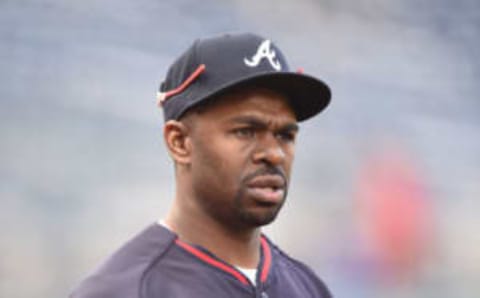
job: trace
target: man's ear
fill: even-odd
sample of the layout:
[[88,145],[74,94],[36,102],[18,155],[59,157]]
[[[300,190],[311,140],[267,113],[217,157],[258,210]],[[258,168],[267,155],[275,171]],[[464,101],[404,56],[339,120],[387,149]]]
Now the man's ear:
[[170,155],[176,163],[181,164],[189,164],[191,160],[191,141],[188,127],[183,123],[179,121],[174,120],[170,120],[165,123],[164,128],[164,139],[168,150]]

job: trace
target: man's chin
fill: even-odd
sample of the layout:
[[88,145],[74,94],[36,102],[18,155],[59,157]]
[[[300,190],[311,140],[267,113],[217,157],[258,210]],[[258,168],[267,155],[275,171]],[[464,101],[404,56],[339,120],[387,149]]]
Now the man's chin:
[[276,218],[279,212],[279,208],[275,210],[268,211],[262,210],[264,212],[256,212],[244,213],[242,217],[243,217],[243,222],[252,227],[259,227],[267,225],[273,222]]
[[[242,192],[240,196],[237,197],[237,218],[240,224],[246,227],[255,228],[267,225],[273,222],[277,217],[285,202],[286,194],[280,202],[265,202],[259,201],[247,196],[243,196],[244,192]],[[242,202],[249,202],[249,204],[242,204]]]

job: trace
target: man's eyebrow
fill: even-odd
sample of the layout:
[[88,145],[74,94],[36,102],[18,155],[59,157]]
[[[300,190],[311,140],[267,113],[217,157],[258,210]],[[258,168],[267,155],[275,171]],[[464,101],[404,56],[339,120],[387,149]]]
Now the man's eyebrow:
[[296,123],[289,123],[287,124],[283,126],[282,126],[280,130],[284,131],[288,131],[297,132],[299,131],[299,125]]
[[[258,128],[266,128],[268,125],[268,123],[258,117],[246,115],[247,116],[238,116],[233,118],[229,120],[229,122],[242,124],[246,124],[251,125]],[[297,132],[299,129],[298,123],[290,122],[282,126],[277,130],[286,131],[292,131]]]

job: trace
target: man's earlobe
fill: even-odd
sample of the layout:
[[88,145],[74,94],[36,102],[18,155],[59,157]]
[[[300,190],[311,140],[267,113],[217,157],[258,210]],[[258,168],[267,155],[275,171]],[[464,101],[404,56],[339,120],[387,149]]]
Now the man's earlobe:
[[165,123],[164,130],[164,139],[168,150],[170,155],[175,162],[179,164],[186,164],[190,163],[191,147],[189,131],[187,126],[181,122],[174,120],[170,120]]

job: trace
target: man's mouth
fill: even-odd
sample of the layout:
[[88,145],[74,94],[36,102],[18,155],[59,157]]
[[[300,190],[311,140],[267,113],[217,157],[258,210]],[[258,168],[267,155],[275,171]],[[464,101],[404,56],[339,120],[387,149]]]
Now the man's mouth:
[[281,203],[285,195],[286,183],[283,177],[279,175],[262,175],[252,178],[247,184],[249,195],[253,198],[260,203],[267,204],[276,204]]

